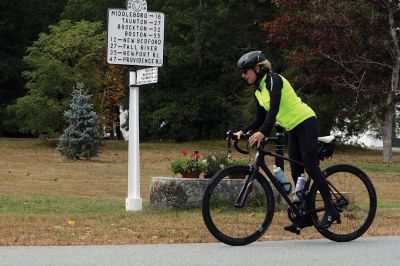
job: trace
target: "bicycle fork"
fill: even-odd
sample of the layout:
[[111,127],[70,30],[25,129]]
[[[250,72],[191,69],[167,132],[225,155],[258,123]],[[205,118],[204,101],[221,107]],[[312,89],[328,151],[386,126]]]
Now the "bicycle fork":
[[248,196],[251,192],[252,191],[255,180],[256,175],[258,172],[258,167],[256,166],[252,167],[251,168],[251,173],[250,177],[246,179],[245,183],[242,187],[242,188],[234,204],[235,208],[241,208],[243,207],[246,200],[247,200]]

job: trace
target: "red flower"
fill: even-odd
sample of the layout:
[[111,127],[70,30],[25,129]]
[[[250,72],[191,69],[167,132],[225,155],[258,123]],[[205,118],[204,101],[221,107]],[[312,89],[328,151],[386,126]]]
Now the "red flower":
[[191,154],[191,157],[196,159],[197,161],[200,157],[200,155],[198,151],[195,151],[195,152]]
[[185,157],[187,155],[187,151],[184,149],[182,149],[181,152]]

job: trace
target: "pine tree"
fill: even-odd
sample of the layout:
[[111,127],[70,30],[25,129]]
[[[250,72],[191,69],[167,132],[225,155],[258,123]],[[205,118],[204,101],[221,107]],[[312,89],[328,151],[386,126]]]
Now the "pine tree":
[[88,103],[91,96],[86,94],[83,89],[84,87],[83,83],[77,83],[77,84],[72,93],[72,101],[70,105],[70,109],[63,114],[67,119],[69,126],[64,131],[59,140],[59,143],[57,149],[60,153],[70,159],[90,158],[95,157],[98,155],[101,142],[98,127],[97,116],[93,108],[93,104]]

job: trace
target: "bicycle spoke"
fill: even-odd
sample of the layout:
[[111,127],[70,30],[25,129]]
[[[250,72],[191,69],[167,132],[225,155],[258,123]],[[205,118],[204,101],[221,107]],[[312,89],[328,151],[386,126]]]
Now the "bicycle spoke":
[[[273,197],[272,190],[268,189],[257,180],[253,183],[253,187],[242,207],[235,207],[235,203],[244,184],[244,180],[230,178],[233,174],[229,170],[235,170],[234,175],[240,170],[248,171],[248,168],[231,168],[221,172],[215,180],[213,185],[208,187],[208,193],[205,194],[205,200],[203,200],[203,217],[208,228],[213,235],[221,241],[233,245],[241,245],[249,243],[260,237],[267,228],[272,219],[273,211]],[[250,173],[247,173],[246,177],[247,179]],[[268,199],[272,198],[272,202]]]
[[[352,166],[344,165],[332,166],[328,172],[327,179],[330,185],[332,198],[337,207],[340,214],[340,223],[334,223],[327,229],[320,229],[320,233],[329,238],[336,241],[349,241],[363,234],[371,224],[375,214],[376,208],[376,195],[372,184],[366,175],[358,169]],[[314,191],[315,208],[323,208],[324,204],[315,186]],[[324,212],[315,214],[317,221],[323,218]]]

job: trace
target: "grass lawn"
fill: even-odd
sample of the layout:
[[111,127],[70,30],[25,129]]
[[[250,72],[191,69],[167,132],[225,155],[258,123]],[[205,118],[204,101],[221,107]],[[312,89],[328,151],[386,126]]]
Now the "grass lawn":
[[[141,192],[144,203],[144,210],[136,213],[125,213],[125,200],[127,193],[127,143],[119,141],[105,142],[102,154],[94,160],[70,161],[60,156],[54,149],[35,139],[10,139],[0,138],[0,245],[67,245],[153,243],[215,242],[203,224],[200,210],[163,210],[148,207],[151,176],[172,176],[168,168],[169,162],[180,155],[180,150],[184,148],[189,152],[199,150],[201,154],[214,151],[225,151],[225,141],[205,141],[185,143],[164,142],[141,143]],[[346,149],[339,149],[333,159],[322,162],[322,168],[338,163],[351,163],[363,169],[371,178],[377,190],[378,198],[378,213],[373,225],[365,235],[400,235],[400,154],[394,153],[394,163],[390,165],[381,163],[382,155],[377,151]],[[298,239],[321,238],[314,228],[307,228],[298,236],[285,232],[282,227],[289,223],[285,212],[277,212],[270,228],[262,239]],[[234,159],[241,157],[235,152]]]

